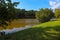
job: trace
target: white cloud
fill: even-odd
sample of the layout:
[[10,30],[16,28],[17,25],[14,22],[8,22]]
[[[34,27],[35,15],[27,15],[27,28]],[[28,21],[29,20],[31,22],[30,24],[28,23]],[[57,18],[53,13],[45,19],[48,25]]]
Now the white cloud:
[[52,0],[48,3],[50,3],[52,9],[58,8],[60,5],[60,1],[58,0],[54,1]]

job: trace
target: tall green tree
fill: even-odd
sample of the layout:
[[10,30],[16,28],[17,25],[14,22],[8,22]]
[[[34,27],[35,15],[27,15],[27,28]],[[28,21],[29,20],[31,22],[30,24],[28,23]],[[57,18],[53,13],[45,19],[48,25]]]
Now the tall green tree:
[[50,9],[47,8],[43,9],[44,8],[40,9],[37,13],[36,11],[36,17],[39,21],[41,23],[49,21],[54,15],[53,11]]
[[3,27],[7,26],[9,21],[14,19],[15,17],[15,13],[16,9],[15,11],[15,6],[18,6],[16,5],[20,3],[18,2],[13,2],[12,4],[11,0],[0,0],[0,26],[4,26]]
[[55,9],[55,16],[56,18],[60,18],[60,9]]

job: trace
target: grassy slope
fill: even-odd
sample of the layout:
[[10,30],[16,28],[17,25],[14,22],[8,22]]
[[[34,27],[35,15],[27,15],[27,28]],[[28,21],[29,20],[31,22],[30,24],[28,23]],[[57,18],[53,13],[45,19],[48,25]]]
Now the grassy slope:
[[52,22],[48,22],[40,24],[36,26],[33,26],[33,27],[19,32],[7,35],[7,38],[11,40],[60,40],[60,21],[50,21]]
[[34,27],[44,27],[42,28],[46,27],[50,27],[49,26],[51,27],[60,26],[60,21],[51,21],[49,22],[43,23],[39,25],[33,26]]

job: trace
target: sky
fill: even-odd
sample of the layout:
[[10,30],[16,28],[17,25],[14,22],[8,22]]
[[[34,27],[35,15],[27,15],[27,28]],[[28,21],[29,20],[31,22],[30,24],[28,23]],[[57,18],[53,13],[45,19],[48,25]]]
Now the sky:
[[39,10],[41,8],[50,8],[54,9],[59,7],[60,5],[60,0],[12,0],[12,2],[20,2],[20,3],[17,7],[17,8],[29,10]]

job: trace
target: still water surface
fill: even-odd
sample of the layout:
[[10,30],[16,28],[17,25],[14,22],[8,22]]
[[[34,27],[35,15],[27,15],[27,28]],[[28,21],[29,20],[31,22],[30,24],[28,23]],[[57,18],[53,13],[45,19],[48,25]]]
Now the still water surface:
[[30,25],[26,25],[25,27],[15,28],[14,28],[10,30],[8,29],[4,30],[0,30],[0,32],[5,32],[5,34],[17,32],[23,30],[33,27]]
[[[27,25],[24,26],[26,27],[21,27],[15,28],[15,27],[12,29],[0,30],[0,32],[3,32],[4,30],[5,34],[17,32],[23,30],[30,28],[33,26],[38,24],[38,21],[35,19],[24,19]],[[20,25],[21,23],[19,21],[24,22],[20,20],[22,19],[18,20],[19,23]],[[34,22],[34,24],[29,24],[32,22]]]

